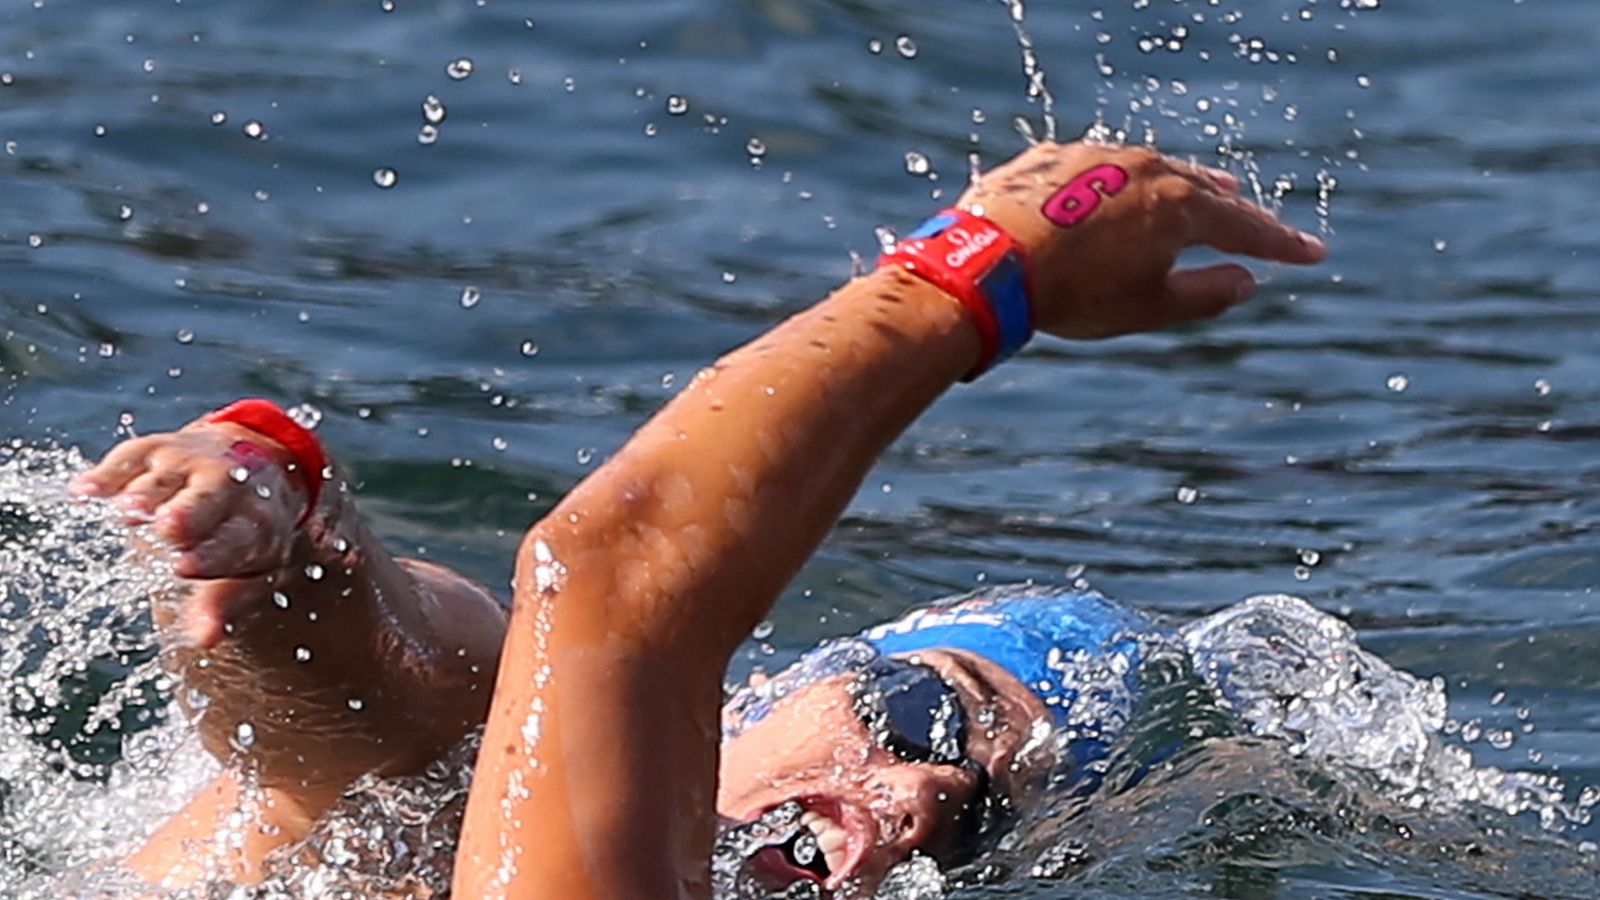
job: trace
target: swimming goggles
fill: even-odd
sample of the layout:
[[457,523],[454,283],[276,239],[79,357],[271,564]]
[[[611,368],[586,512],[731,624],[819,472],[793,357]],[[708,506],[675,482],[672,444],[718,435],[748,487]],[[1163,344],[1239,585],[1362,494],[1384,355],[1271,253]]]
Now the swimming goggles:
[[976,788],[958,829],[964,838],[986,831],[997,811],[987,768],[967,755],[968,719],[959,694],[931,666],[891,657],[878,657],[865,665],[847,687],[857,714],[878,746],[905,762],[956,766],[969,771],[976,780]]

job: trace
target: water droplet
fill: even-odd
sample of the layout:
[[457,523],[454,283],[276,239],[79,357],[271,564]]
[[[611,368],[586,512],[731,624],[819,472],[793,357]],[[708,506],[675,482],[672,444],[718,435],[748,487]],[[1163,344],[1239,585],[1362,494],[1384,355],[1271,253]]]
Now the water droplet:
[[481,292],[477,287],[471,286],[467,286],[462,289],[459,300],[461,307],[465,309],[470,309],[478,305],[481,299]]
[[932,167],[930,161],[926,155],[916,151],[909,151],[905,153],[905,166],[908,173],[915,175],[925,175],[929,173]]
[[896,49],[903,58],[910,59],[915,57],[919,51],[913,39],[906,35],[899,35],[895,41]]
[[127,221],[131,219],[135,211],[129,205],[121,205],[118,212],[118,216],[121,221]]
[[1409,377],[1401,373],[1397,373],[1389,376],[1386,381],[1386,386],[1391,392],[1400,393],[1405,391],[1409,386]]
[[427,146],[434,144],[437,140],[440,133],[436,125],[428,124],[423,124],[419,130],[417,137],[418,143]]
[[491,445],[495,451],[504,451],[508,448],[508,443],[506,439],[496,435],[491,441]]
[[104,137],[107,133],[107,129],[105,125],[97,123],[92,129],[96,137]]
[[265,125],[258,120],[253,119],[244,123],[241,129],[244,135],[254,140],[265,140],[267,137],[267,131]]
[[667,98],[666,105],[666,110],[670,115],[677,116],[683,115],[687,113],[689,109],[689,104],[686,98],[680,95],[671,95]]
[[1176,494],[1177,502],[1187,505],[1195,503],[1199,497],[1199,493],[1197,489],[1193,487],[1185,485],[1178,488]]
[[150,73],[154,71],[156,67],[155,60],[146,58],[143,62],[142,66],[143,72]]
[[243,483],[248,480],[250,473],[249,469],[241,465],[230,468],[228,473],[231,480],[237,483]]
[[302,645],[295,648],[294,653],[294,657],[296,661],[302,663],[309,662],[312,658],[312,652],[310,648]]
[[324,417],[321,410],[310,403],[302,403],[288,409],[287,413],[297,424],[306,429],[316,429]]
[[1534,383],[1535,392],[1540,396],[1548,396],[1552,390],[1552,386],[1550,382],[1543,378],[1538,378]]
[[225,124],[228,118],[227,113],[221,110],[217,110],[212,113],[210,117],[211,124],[218,126]]
[[653,122],[651,123],[647,123],[644,128],[644,132],[647,137],[653,137],[657,135],[658,131],[658,126]]
[[875,38],[869,40],[867,45],[869,52],[874,55],[881,55],[884,46],[881,40]]
[[275,605],[281,609],[286,609],[290,607],[291,603],[290,599],[286,594],[276,591],[272,595],[272,599]]
[[444,103],[435,95],[428,95],[421,104],[422,115],[427,123],[436,125],[444,121],[447,116],[447,109]]
[[1436,252],[1443,253],[1448,247],[1448,242],[1444,239],[1441,238],[1433,240],[1432,244],[1433,248]]
[[242,751],[247,749],[253,745],[256,739],[255,730],[249,722],[241,722],[236,727],[231,742],[235,749]]
[[381,0],[380,5],[381,10],[386,13],[391,13],[395,10],[396,6],[395,0]]
[[453,80],[463,80],[469,77],[474,71],[474,64],[471,59],[463,57],[452,61],[446,65],[446,74]]
[[1293,571],[1293,577],[1298,581],[1304,582],[1309,580],[1311,576],[1311,571],[1309,567],[1301,565],[1295,567]]
[[314,563],[310,563],[305,567],[304,572],[307,579],[313,582],[320,582],[325,576],[325,570],[320,564]]
[[27,241],[30,247],[35,248],[41,247],[43,243],[43,239],[41,235],[35,233],[27,235]]
[[108,342],[104,342],[99,345],[98,351],[98,355],[103,358],[109,358],[115,355],[116,349],[114,344]]
[[195,339],[195,334],[192,330],[186,329],[179,329],[175,336],[178,343],[186,345],[192,343]]
[[669,372],[663,374],[660,380],[660,384],[663,389],[669,389],[675,384],[675,377],[674,373]]
[[1363,74],[1356,76],[1356,84],[1363,89],[1369,88],[1371,84],[1370,76]]
[[1298,556],[1301,562],[1307,566],[1315,566],[1319,564],[1320,560],[1320,552],[1310,549],[1299,549]]
[[753,160],[757,160],[764,156],[767,152],[767,148],[763,141],[756,137],[751,137],[746,144],[746,151]]
[[750,635],[757,640],[765,640],[771,637],[775,630],[773,623],[769,621],[761,621],[754,629]]
[[531,340],[524,340],[520,346],[520,352],[523,357],[532,357],[537,355],[540,349],[538,344]]
[[522,73],[519,69],[513,68],[509,70],[508,69],[507,78],[510,84],[516,85],[520,85],[524,79]]
[[373,182],[379,187],[385,189],[392,188],[397,183],[398,175],[395,169],[386,167],[380,167],[373,172]]
[[350,698],[347,702],[348,708],[354,711],[359,711],[363,709],[365,704],[363,700],[359,698]]
[[594,450],[590,448],[580,448],[576,454],[577,462],[581,465],[587,465],[592,462],[594,455]]
[[563,85],[565,90],[570,93],[575,91],[575,79],[569,76],[563,79]]

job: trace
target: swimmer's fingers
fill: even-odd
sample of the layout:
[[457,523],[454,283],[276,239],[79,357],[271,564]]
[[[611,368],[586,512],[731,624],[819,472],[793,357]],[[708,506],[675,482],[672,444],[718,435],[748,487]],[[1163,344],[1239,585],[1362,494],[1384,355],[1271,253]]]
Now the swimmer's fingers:
[[1271,212],[1200,176],[1190,175],[1198,188],[1185,198],[1184,206],[1190,229],[1189,243],[1207,245],[1223,252],[1294,264],[1310,264],[1321,262],[1326,256],[1326,247],[1320,239],[1282,222]]
[[154,436],[131,439],[113,447],[97,465],[73,479],[69,488],[76,493],[89,496],[107,496],[121,490],[128,482],[145,472],[148,467],[150,454],[160,445],[159,439]]
[[1250,271],[1243,266],[1235,264],[1223,264],[1203,268],[1178,270],[1169,274],[1166,280],[1166,295],[1161,307],[1170,318],[1165,325],[1211,318],[1221,314],[1229,308],[1248,299],[1255,291],[1256,283]]
[[1241,184],[1237,176],[1223,169],[1205,166],[1197,163],[1176,163],[1180,171],[1192,179],[1199,181],[1205,186],[1222,194],[1227,195],[1237,194],[1241,188]]
[[210,531],[209,535],[179,556],[174,569],[180,577],[197,580],[246,577],[266,574],[281,568],[288,559],[295,533],[292,523],[286,527],[280,512],[258,504],[242,504]]
[[205,586],[196,590],[185,605],[181,621],[181,629],[184,637],[190,644],[203,650],[213,647],[223,637],[228,622],[235,620],[241,612],[240,601],[251,595],[248,582],[238,580],[208,581]]
[[181,490],[188,481],[190,474],[185,467],[156,465],[153,461],[151,466],[125,484],[115,495],[112,502],[125,511],[131,519],[146,520],[158,507],[165,503]]
[[230,515],[241,500],[241,487],[228,472],[215,468],[191,474],[183,489],[155,511],[155,532],[181,550],[188,550],[212,534],[219,525]]

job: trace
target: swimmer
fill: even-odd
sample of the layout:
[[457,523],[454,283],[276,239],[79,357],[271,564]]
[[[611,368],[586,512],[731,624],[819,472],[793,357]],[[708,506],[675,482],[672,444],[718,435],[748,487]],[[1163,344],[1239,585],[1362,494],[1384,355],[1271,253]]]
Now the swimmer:
[[[742,690],[723,708],[722,681],[729,658],[813,551],[886,446],[956,381],[979,376],[1040,331],[1067,338],[1102,338],[1214,317],[1251,296],[1255,280],[1237,263],[1174,270],[1178,255],[1191,245],[1300,265],[1322,260],[1323,244],[1240,197],[1234,176],[1139,149],[1088,143],[1038,145],[975,181],[956,204],[909,237],[881,266],[707,368],[526,534],[517,557],[509,619],[485,588],[440,567],[391,558],[362,524],[351,497],[313,437],[261,402],[225,408],[178,431],[124,442],[75,484],[81,493],[111,497],[175,546],[189,593],[157,604],[179,697],[227,771],[126,861],[146,881],[169,888],[214,875],[250,882],[268,851],[304,836],[354,776],[413,770],[485,722],[456,858],[453,893],[461,898],[705,898],[717,818],[743,822],[794,802],[803,810],[807,844],[764,851],[755,862],[770,884],[807,880],[865,892],[914,851],[948,860],[972,849],[993,821],[1042,782],[1085,790],[1130,697],[1138,616],[1086,595],[993,596],[918,614],[809,653],[796,668]],[[225,847],[216,841],[247,780],[263,786],[262,823]]]

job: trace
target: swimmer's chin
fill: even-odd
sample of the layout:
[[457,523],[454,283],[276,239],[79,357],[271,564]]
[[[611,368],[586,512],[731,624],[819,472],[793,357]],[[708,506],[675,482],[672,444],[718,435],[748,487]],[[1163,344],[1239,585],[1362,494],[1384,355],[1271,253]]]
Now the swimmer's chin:
[[[880,844],[877,824],[873,816],[864,809],[835,797],[807,794],[738,817],[748,823],[792,801],[802,808],[802,829],[795,839],[777,847],[767,847],[753,856],[749,863],[752,874],[768,888],[781,889],[801,881],[810,881],[831,892],[847,887],[871,889],[864,883],[869,877],[870,851]],[[796,856],[796,841],[807,836],[815,843],[816,850],[804,862]]]

